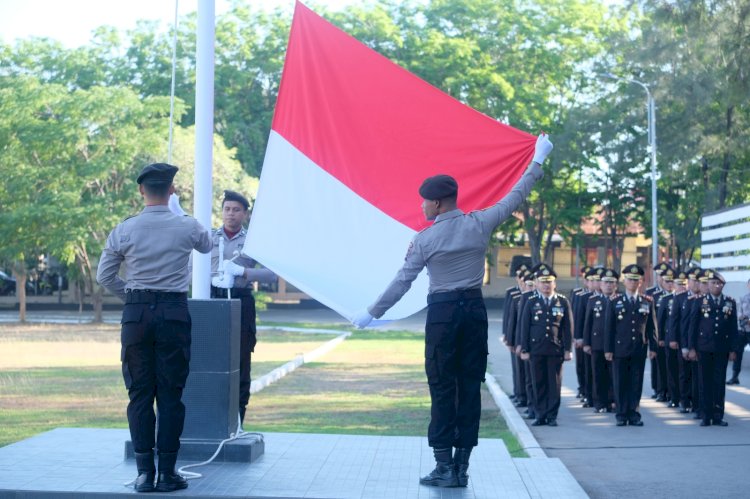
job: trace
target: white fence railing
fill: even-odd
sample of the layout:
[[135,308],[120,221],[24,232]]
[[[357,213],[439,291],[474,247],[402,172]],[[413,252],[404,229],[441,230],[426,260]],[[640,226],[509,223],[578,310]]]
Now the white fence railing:
[[750,203],[741,205],[706,214],[702,217],[701,250],[701,267],[714,269],[720,272],[726,279],[725,294],[738,298],[747,293],[746,284],[750,278]]

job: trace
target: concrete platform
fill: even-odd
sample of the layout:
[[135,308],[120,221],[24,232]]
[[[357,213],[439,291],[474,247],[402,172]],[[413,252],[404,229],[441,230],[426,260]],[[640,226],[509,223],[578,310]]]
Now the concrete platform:
[[[434,461],[425,437],[404,437],[274,433],[265,433],[266,453],[252,464],[221,462],[187,470],[203,473],[203,478],[190,480],[189,489],[167,494],[148,494],[150,498],[184,496],[204,498],[229,497],[254,498],[389,498],[581,498],[587,495],[557,458],[511,458],[501,439],[481,439],[472,457],[468,488],[438,489],[419,485],[418,478],[432,470]],[[61,428],[0,448],[0,498],[68,498],[133,496],[133,489],[124,485],[136,477],[134,460],[123,460],[123,442],[129,438],[128,430]],[[191,464],[180,460],[178,466]]]

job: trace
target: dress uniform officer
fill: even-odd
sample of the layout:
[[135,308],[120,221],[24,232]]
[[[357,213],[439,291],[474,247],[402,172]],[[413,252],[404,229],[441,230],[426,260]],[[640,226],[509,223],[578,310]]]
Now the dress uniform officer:
[[[270,270],[256,268],[258,262],[241,253],[246,241],[247,233],[242,224],[248,219],[249,201],[242,194],[225,189],[222,204],[222,215],[223,225],[212,232],[213,248],[211,255],[212,281],[211,298],[230,298],[240,299],[241,305],[240,334],[240,353],[239,412],[240,422],[244,421],[246,409],[250,397],[251,375],[251,357],[257,341],[256,334],[256,310],[253,292],[253,282],[273,283],[278,279]],[[221,247],[223,254],[218,255]]]
[[612,363],[605,358],[604,330],[606,326],[607,315],[610,301],[617,297],[617,285],[619,278],[619,273],[613,269],[604,269],[600,279],[601,281],[600,288],[601,294],[589,299],[586,311],[583,334],[584,342],[584,351],[591,356],[592,376],[592,400],[595,413],[611,412],[614,401],[612,378]]
[[[184,420],[185,409],[181,399],[189,369],[191,338],[191,318],[188,310],[187,295],[189,284],[189,259],[193,249],[206,254],[212,247],[210,233],[192,217],[175,215],[167,206],[169,197],[174,191],[172,181],[179,168],[168,164],[159,163],[146,166],[136,178],[146,206],[139,214],[123,221],[109,235],[98,266],[97,281],[125,302],[122,316],[121,353],[123,375],[130,401],[126,411],[139,474],[135,483],[135,490],[141,492],[160,491],[167,492],[187,487],[187,481],[174,471]],[[153,448],[156,444],[159,456],[159,473],[154,486],[155,472]],[[158,436],[155,436],[154,399],[158,409]],[[118,273],[121,263],[125,263],[125,279],[119,278]]]
[[521,396],[523,389],[517,374],[517,357],[515,353],[515,347],[512,341],[513,331],[509,326],[509,315],[514,297],[520,295],[523,284],[522,275],[526,269],[526,265],[522,264],[516,269],[515,273],[516,285],[511,287],[506,290],[504,301],[503,320],[503,335],[501,340],[508,348],[510,352],[512,370],[513,384],[513,393],[510,398],[514,401],[524,399]]
[[592,300],[600,299],[602,297],[601,288],[601,277],[604,273],[606,269],[603,267],[596,267],[591,271],[592,293],[589,297],[587,302],[582,306],[583,311],[580,317],[573,319],[580,322],[580,328],[575,328],[580,330],[581,335],[580,342],[582,346],[584,375],[584,389],[582,407],[587,408],[593,407],[593,373],[592,358],[589,349],[588,353],[585,346],[584,331],[586,316],[588,307]]
[[572,359],[572,314],[569,303],[566,297],[555,292],[556,284],[556,272],[546,267],[535,272],[538,285],[538,293],[526,302],[521,312],[520,323],[522,342],[522,356],[530,360],[535,399],[534,404],[536,418],[532,426],[548,425],[557,427],[557,417],[561,401],[562,367],[563,361]]
[[691,403],[690,407],[694,414],[694,419],[703,419],[700,415],[700,385],[697,359],[690,358],[688,344],[689,344],[690,324],[692,315],[693,307],[699,305],[699,298],[702,297],[699,280],[703,270],[699,267],[694,267],[687,271],[688,281],[688,287],[687,296],[683,302],[680,312],[680,341],[683,359],[686,360],[686,374],[689,378],[690,387]]
[[[534,387],[531,370],[532,370],[530,358],[521,356],[524,342],[525,341],[520,327],[521,319],[521,313],[526,303],[529,299],[538,295],[538,282],[536,278],[537,272],[544,269],[551,270],[551,267],[543,263],[534,266],[528,271],[527,280],[527,291],[521,294],[517,307],[516,324],[516,352],[519,357],[519,362],[525,373],[527,404],[527,410],[524,415],[528,419],[536,419],[536,414],[534,406],[536,400]],[[532,279],[530,284],[528,279]]]
[[666,395],[668,406],[672,408],[678,407],[680,399],[677,349],[670,348],[670,341],[675,342],[671,328],[672,324],[670,319],[674,312],[672,310],[675,296],[674,291],[674,280],[676,273],[672,268],[667,268],[662,274],[662,279],[666,290],[655,304],[657,317],[657,339],[659,350],[663,358],[663,364],[659,363],[659,373],[662,383],[667,383]]
[[[657,357],[650,359],[651,375],[651,384],[653,392],[652,398],[662,402],[667,401],[666,392],[667,388],[666,377],[663,378],[663,384],[660,375],[659,364],[660,366],[660,356],[664,355],[657,352]],[[658,303],[660,298],[666,292],[662,274],[670,267],[666,262],[662,262],[655,265],[653,268],[656,278],[656,284],[645,290],[644,295],[651,297],[655,307]]]
[[579,292],[574,294],[573,303],[571,306],[573,321],[573,331],[575,343],[575,357],[576,373],[578,384],[578,389],[577,398],[582,398],[585,405],[586,403],[586,377],[585,364],[584,360],[586,356],[583,350],[583,344],[582,333],[585,311],[588,300],[598,288],[599,281],[595,277],[595,267],[589,267],[585,274],[584,288]]
[[[431,419],[428,431],[428,443],[433,449],[437,465],[432,472],[420,480],[420,484],[444,487],[467,486],[469,457],[473,447],[477,445],[481,404],[480,387],[485,375],[488,350],[487,340],[488,328],[486,309],[481,291],[487,247],[496,227],[507,219],[530,192],[535,182],[543,177],[541,165],[553,146],[544,133],[537,140],[535,154],[530,166],[509,194],[492,207],[466,214],[457,208],[458,183],[449,175],[438,175],[425,180],[418,191],[423,199],[422,208],[427,220],[434,220],[433,224],[416,235],[408,249],[404,264],[388,287],[367,310],[357,314],[352,321],[357,327],[365,327],[376,317],[380,317],[404,295],[423,268],[427,267],[429,279],[428,309],[426,323],[425,367],[431,396]],[[452,447],[457,452],[452,456]]]
[[523,362],[516,352],[516,346],[519,345],[517,331],[517,321],[519,304],[523,293],[535,291],[533,277],[527,268],[521,271],[519,278],[520,285],[519,292],[513,295],[507,314],[507,323],[504,323],[503,328],[507,332],[506,343],[511,349],[512,357],[517,360],[512,364],[514,371],[513,375],[515,380],[517,379],[519,386],[519,392],[514,401],[515,407],[527,407],[529,399],[527,395],[527,383],[526,370]]
[[617,426],[643,426],[641,416],[638,411],[642,390],[646,348],[650,349],[649,357],[654,358],[656,349],[655,332],[655,313],[651,297],[641,295],[638,291],[645,271],[637,265],[629,265],[622,270],[624,281],[625,293],[610,301],[605,332],[605,359],[613,361],[613,378]]
[[671,351],[676,356],[678,377],[677,382],[679,386],[676,390],[679,394],[680,413],[688,413],[692,405],[691,381],[692,377],[690,364],[687,358],[688,350],[686,340],[687,336],[682,333],[682,318],[684,305],[689,295],[687,287],[688,283],[688,272],[680,271],[675,275],[674,282],[675,286],[674,297],[670,310],[667,328],[668,332],[666,340],[669,348],[668,357],[668,365],[671,361],[669,356]]
[[733,298],[723,295],[723,288],[726,281],[720,273],[707,269],[704,274],[708,281],[709,294],[699,299],[699,305],[692,310],[689,344],[690,356],[698,359],[700,378],[702,413],[701,426],[728,426],[724,419],[725,385],[724,381],[728,360],[734,360],[736,356],[737,334],[737,304]]

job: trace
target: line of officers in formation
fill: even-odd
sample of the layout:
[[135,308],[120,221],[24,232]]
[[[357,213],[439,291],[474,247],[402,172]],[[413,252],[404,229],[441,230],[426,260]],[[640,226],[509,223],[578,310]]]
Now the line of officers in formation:
[[532,426],[556,426],[561,397],[561,368],[564,360],[570,360],[574,348],[579,389],[577,395],[584,408],[591,408],[598,413],[614,413],[617,426],[643,426],[639,410],[646,360],[650,358],[654,398],[683,413],[692,413],[702,426],[728,426],[724,420],[725,376],[728,360],[733,360],[742,346],[738,334],[738,313],[736,300],[723,294],[725,279],[715,270],[694,268],[678,272],[663,262],[654,267],[658,284],[641,292],[644,269],[637,265],[628,265],[622,269],[623,294],[617,291],[621,275],[615,269],[600,267],[584,267],[581,271],[586,287],[574,289],[569,298],[555,292],[557,274],[547,264],[540,264],[530,269],[522,265],[516,272],[517,285],[506,291],[502,341],[510,349],[513,368],[513,401],[518,408],[526,407],[525,417],[534,420]]

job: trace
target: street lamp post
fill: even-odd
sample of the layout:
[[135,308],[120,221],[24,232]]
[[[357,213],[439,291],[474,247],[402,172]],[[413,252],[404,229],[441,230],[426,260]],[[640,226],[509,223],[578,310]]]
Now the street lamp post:
[[658,261],[658,240],[657,217],[657,195],[656,172],[656,142],[655,119],[655,103],[649,88],[645,83],[632,79],[619,77],[610,73],[601,75],[607,78],[622,81],[639,85],[645,90],[647,97],[648,138],[650,151],[651,167],[652,214],[652,265],[656,265]]

